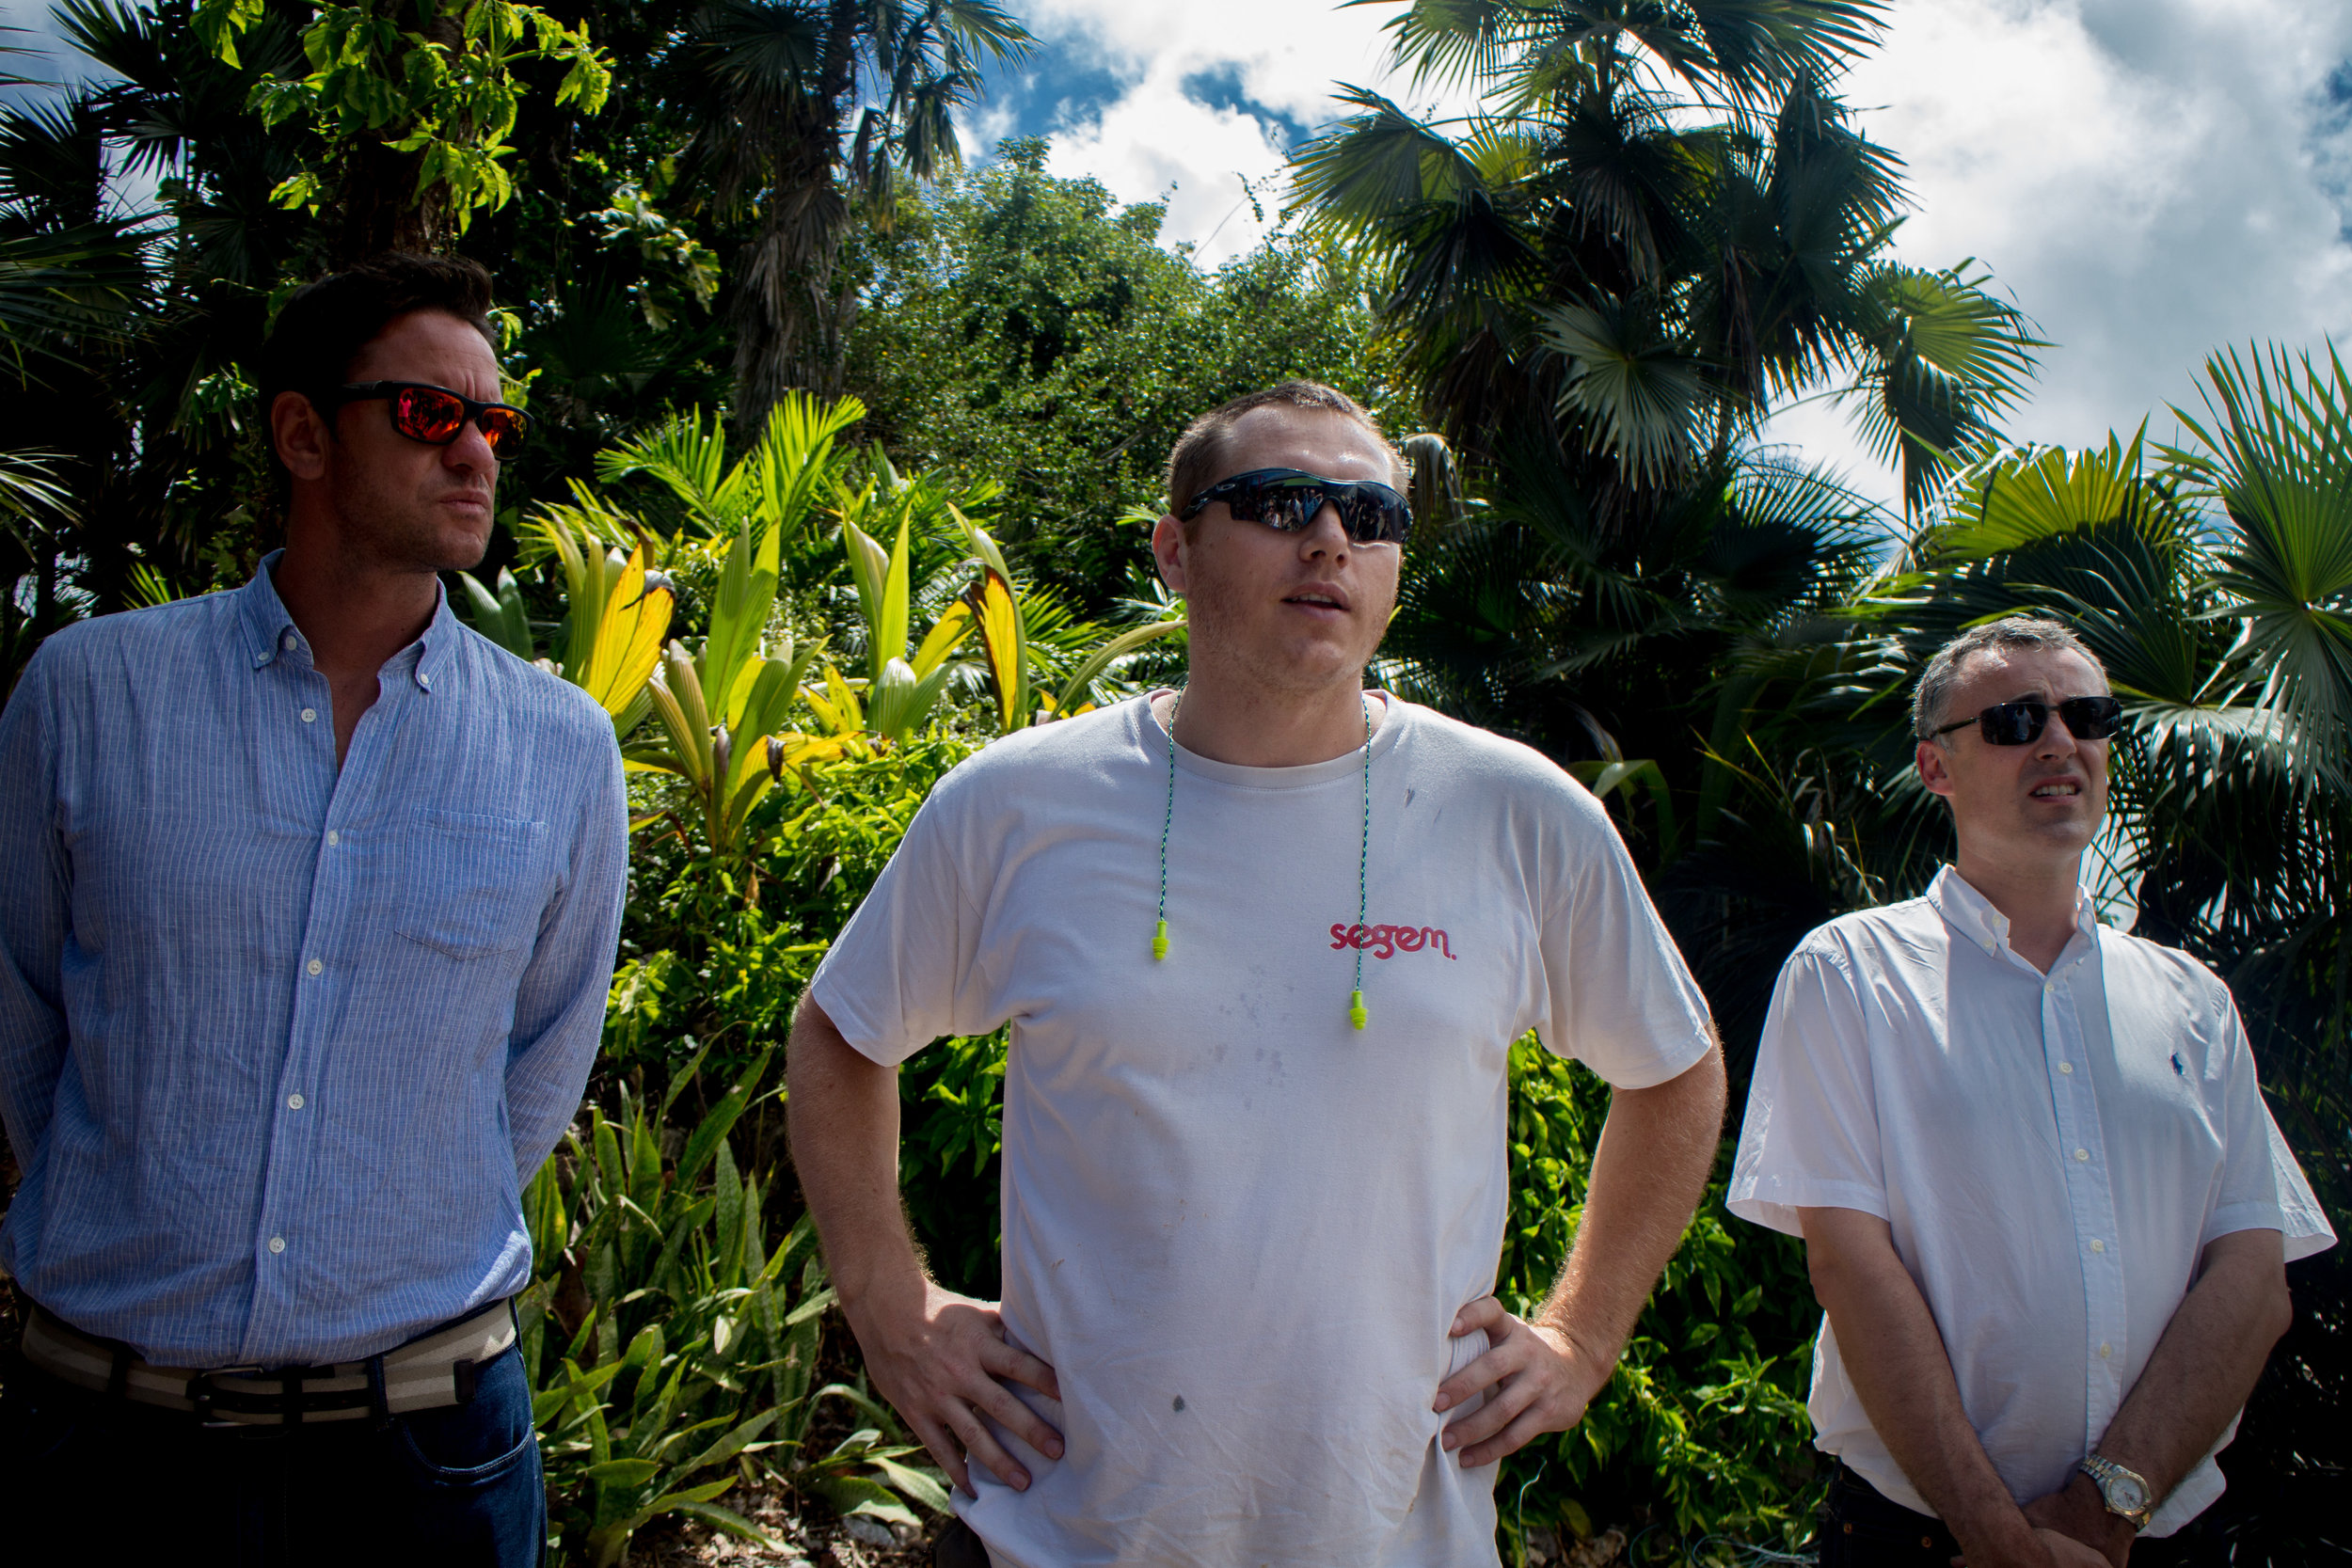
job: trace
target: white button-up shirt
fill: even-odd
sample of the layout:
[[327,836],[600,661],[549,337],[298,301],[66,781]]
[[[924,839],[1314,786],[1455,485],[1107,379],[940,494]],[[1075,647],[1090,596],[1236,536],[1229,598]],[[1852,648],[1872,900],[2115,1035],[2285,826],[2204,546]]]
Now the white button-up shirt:
[[[1810,933],[1783,968],[1763,1034],[1727,1203],[1740,1217],[1796,1235],[1801,1207],[1842,1207],[1880,1216],[1938,1323],[1966,1415],[2001,1478],[2020,1503],[2059,1488],[2114,1418],[2193,1281],[2204,1245],[2238,1229],[2280,1229],[2289,1260],[2324,1249],[2335,1237],[2263,1103],[2242,1027],[2226,986],[2194,958],[2099,926],[2083,899],[2074,934],[2045,975],[2009,947],[2007,918],[1948,867],[1922,898],[1845,916]],[[1870,1425],[1825,1319],[1818,1340],[1810,1405],[1818,1441],[1896,1502],[1931,1513]],[[2169,1535],[2220,1496],[2224,1481],[2209,1454],[2158,1508],[2148,1533]]]

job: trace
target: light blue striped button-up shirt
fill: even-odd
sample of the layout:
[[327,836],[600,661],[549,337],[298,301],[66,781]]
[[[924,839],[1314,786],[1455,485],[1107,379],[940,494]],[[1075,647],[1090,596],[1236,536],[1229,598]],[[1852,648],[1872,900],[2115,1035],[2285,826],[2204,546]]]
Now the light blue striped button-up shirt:
[[125,1340],[152,1363],[185,1366],[326,1364],[373,1354],[526,1285],[532,1263],[518,1195],[575,1112],[599,1037],[626,881],[627,804],[612,725],[592,699],[461,626],[443,601],[424,635],[388,662],[339,773],[328,685],[272,587],[272,559],[245,589],[73,625],[44,642],[0,716],[0,1111],[24,1177],[0,1235],[0,1259],[32,1299],[83,1331]]

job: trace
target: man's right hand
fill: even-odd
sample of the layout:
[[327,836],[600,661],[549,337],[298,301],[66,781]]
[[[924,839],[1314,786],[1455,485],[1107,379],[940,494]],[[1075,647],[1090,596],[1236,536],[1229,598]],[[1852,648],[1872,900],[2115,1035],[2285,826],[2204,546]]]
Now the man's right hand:
[[1011,1392],[1005,1380],[1019,1382],[1057,1402],[1060,1396],[1054,1370],[1041,1359],[1009,1344],[998,1307],[948,1291],[925,1277],[921,1296],[891,1307],[871,1301],[850,1316],[875,1388],[895,1408],[958,1488],[973,1496],[966,1459],[977,1460],[1007,1485],[1025,1491],[1031,1478],[990,1432],[982,1415],[1049,1458],[1058,1459],[1064,1450],[1060,1434]]

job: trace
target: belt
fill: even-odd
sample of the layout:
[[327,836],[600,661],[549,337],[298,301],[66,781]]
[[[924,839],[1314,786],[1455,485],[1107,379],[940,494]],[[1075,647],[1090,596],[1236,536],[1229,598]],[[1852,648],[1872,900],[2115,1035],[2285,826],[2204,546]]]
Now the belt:
[[156,1367],[136,1356],[128,1346],[81,1334],[33,1303],[20,1349],[24,1361],[69,1385],[130,1402],[193,1416],[208,1425],[287,1425],[375,1418],[470,1402],[482,1368],[515,1343],[517,1332],[510,1302],[502,1300],[377,1356],[323,1367],[263,1368],[257,1365],[202,1370]]

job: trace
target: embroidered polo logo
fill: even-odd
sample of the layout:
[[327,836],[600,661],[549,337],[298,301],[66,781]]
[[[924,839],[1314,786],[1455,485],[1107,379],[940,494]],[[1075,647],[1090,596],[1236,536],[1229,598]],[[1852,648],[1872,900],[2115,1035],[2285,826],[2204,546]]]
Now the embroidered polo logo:
[[1397,952],[1414,952],[1425,949],[1443,953],[1450,961],[1458,958],[1452,953],[1446,931],[1440,928],[1387,925],[1371,926],[1333,923],[1329,927],[1332,950],[1353,948],[1369,952],[1376,958],[1387,959]]

